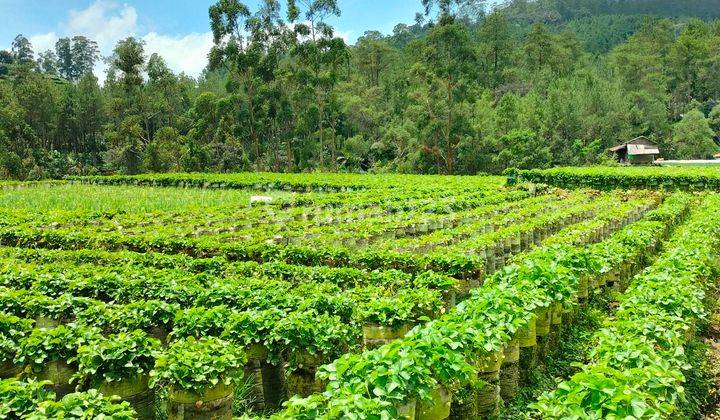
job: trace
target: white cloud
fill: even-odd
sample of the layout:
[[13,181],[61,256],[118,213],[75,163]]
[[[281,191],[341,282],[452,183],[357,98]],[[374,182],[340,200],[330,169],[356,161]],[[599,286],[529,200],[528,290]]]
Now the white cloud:
[[57,34],[54,32],[50,32],[48,33],[35,35],[29,38],[29,40],[33,46],[33,48],[36,53],[40,53],[49,50],[54,50],[56,42],[58,38]]
[[138,34],[138,15],[135,8],[126,4],[120,5],[114,2],[103,0],[97,0],[86,9],[78,11],[74,10],[70,11],[69,21],[60,25],[67,36],[83,35],[97,42],[102,54],[109,55],[116,43],[120,40]]
[[[107,0],[97,0],[86,9],[70,11],[65,21],[59,23],[60,33],[52,32],[34,35],[30,39],[36,52],[54,49],[55,43],[59,37],[82,35],[97,42],[102,56],[110,56],[117,42],[131,36],[138,37],[145,41],[146,45],[145,49],[148,56],[155,52],[161,55],[173,71],[185,73],[192,76],[198,76],[207,65],[207,55],[213,45],[212,32],[170,35],[153,32],[143,34],[138,23],[138,14],[136,9],[130,5]],[[100,61],[94,71],[101,81],[105,78],[106,65]]]
[[350,45],[353,40],[352,36],[353,32],[352,30],[345,31],[335,30],[334,33],[335,36],[343,39],[344,40],[346,44]]
[[198,76],[207,65],[207,55],[213,45],[213,37],[211,32],[203,33],[194,33],[182,36],[169,36],[151,32],[142,38],[146,44],[145,50],[147,54],[157,53],[165,59],[169,67],[177,72],[182,71],[191,76]]
[[[59,37],[83,35],[97,42],[102,56],[110,56],[117,42],[131,36],[138,37],[146,42],[145,51],[148,56],[156,52],[165,59],[169,67],[176,73],[183,72],[191,76],[198,77],[207,64],[207,55],[214,44],[211,32],[179,34],[164,34],[156,32],[143,32],[138,22],[138,12],[133,6],[110,0],[97,0],[84,10],[71,10],[64,21],[59,22],[60,31],[34,35],[30,39],[36,52],[54,48],[55,43]],[[334,34],[349,43],[353,40],[352,31],[344,31],[337,30]],[[100,61],[94,71],[101,81],[105,78],[106,64]]]

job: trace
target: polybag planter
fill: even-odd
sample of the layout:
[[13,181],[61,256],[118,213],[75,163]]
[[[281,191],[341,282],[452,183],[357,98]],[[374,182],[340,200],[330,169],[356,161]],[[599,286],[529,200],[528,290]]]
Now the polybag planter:
[[168,404],[168,420],[231,420],[233,415],[232,410],[232,405],[234,394],[234,389],[232,385],[225,385],[222,381],[215,386],[208,388],[201,393],[194,392],[175,389],[171,387],[169,391]]
[[250,394],[253,410],[259,412],[263,411],[267,408],[265,392],[265,383],[267,382],[263,373],[263,363],[267,362],[268,350],[263,344],[251,344],[246,348],[245,352],[248,360],[243,369],[244,373],[244,378],[248,379],[250,386]]
[[503,360],[499,375],[500,397],[504,400],[509,400],[515,397],[517,394],[519,386],[519,366],[520,352],[519,339],[513,338],[505,347],[503,351]]
[[100,384],[95,386],[99,392],[108,397],[113,396],[118,396],[123,401],[127,401],[137,413],[139,419],[154,419],[155,415],[154,397],[155,395],[154,391],[148,387],[148,376],[139,374],[134,377],[124,379],[120,381],[116,381],[110,382],[104,381]]
[[400,405],[396,406],[397,413],[399,418],[405,420],[415,420],[416,418],[417,405],[415,399]]
[[15,365],[11,359],[0,363],[0,379],[5,379],[9,378],[14,377],[19,374],[23,369],[19,366]]
[[47,386],[56,394],[56,399],[59,400],[66,395],[74,392],[75,386],[69,383],[70,379],[77,371],[75,368],[69,365],[64,361],[53,361],[46,363],[41,372],[36,376],[40,380],[47,380],[51,382],[51,384]]
[[419,403],[416,412],[416,420],[442,420],[447,419],[450,415],[452,398],[449,392],[444,387],[440,386],[431,392],[431,401],[423,401]]
[[408,324],[404,324],[394,327],[383,326],[378,324],[367,324],[362,326],[363,332],[363,339],[365,348],[370,349],[375,349],[394,340],[404,337],[410,330],[412,326]]
[[302,397],[306,397],[316,393],[324,392],[327,382],[316,378],[317,368],[325,362],[321,356],[311,354],[306,351],[302,351],[296,356],[299,364],[295,369],[286,376],[286,383],[287,391],[289,396],[298,395]]

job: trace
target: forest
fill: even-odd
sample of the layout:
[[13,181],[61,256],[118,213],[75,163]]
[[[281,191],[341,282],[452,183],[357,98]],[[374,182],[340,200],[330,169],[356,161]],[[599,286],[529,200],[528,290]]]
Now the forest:
[[[643,134],[659,144],[664,158],[709,158],[720,149],[720,0],[513,0],[493,5],[477,0],[420,0],[414,23],[398,23],[389,35],[371,29],[349,46],[327,22],[342,13],[337,0],[262,0],[259,8],[251,8],[239,0],[219,0],[206,11],[214,42],[205,71],[197,79],[173,72],[159,54],[146,55],[142,40],[130,37],[117,43],[111,56],[102,58],[96,42],[81,35],[60,39],[53,50],[35,51],[27,37],[18,34],[9,50],[0,52],[0,178],[43,179],[77,175],[169,172],[308,171],[451,174],[501,173],[507,168],[530,169],[611,162],[605,149]],[[93,71],[101,60],[108,65],[102,83]]]

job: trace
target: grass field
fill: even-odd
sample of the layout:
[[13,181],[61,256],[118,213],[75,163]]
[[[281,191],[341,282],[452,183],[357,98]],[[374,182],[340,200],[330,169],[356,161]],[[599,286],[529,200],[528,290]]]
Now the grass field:
[[[35,184],[0,190],[0,377],[0,417],[19,418],[36,412],[53,419],[62,412],[95,410],[117,418],[230,418],[236,416],[282,419],[337,418],[400,418],[419,419],[519,417],[695,417],[711,401],[698,376],[687,373],[702,368],[703,357],[687,356],[684,349],[697,347],[713,305],[720,250],[720,196],[710,191],[682,192],[683,188],[560,188],[521,182],[507,184],[501,177],[478,177],[240,174],[231,175],[175,174],[104,178],[74,178],[73,183]],[[272,196],[272,202],[249,204],[252,195]],[[126,402],[108,400],[114,394]]]

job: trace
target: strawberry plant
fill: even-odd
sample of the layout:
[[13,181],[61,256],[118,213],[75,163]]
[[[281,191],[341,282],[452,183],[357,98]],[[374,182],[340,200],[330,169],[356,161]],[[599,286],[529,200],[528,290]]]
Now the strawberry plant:
[[176,390],[186,391],[201,394],[206,390],[219,384],[230,385],[243,378],[242,368],[246,362],[246,356],[241,348],[229,342],[213,337],[205,337],[198,339],[188,337],[173,342],[169,348],[156,359],[154,368],[150,373],[150,383],[151,387],[168,386]]
[[0,418],[18,419],[31,414],[36,411],[37,407],[41,402],[54,399],[54,394],[46,390],[47,381],[36,381],[32,379],[21,381],[14,378],[0,380]]
[[154,366],[155,360],[161,353],[161,344],[159,340],[149,337],[139,329],[129,333],[121,333],[110,335],[106,337],[98,337],[77,349],[76,359],[79,370],[73,379],[82,385],[100,382],[116,382],[142,375],[148,375]]
[[96,390],[88,390],[90,391],[69,394],[65,396],[59,401],[45,401],[40,403],[35,411],[25,417],[29,420],[62,419],[92,420],[102,418],[108,418],[120,420],[132,420],[136,418],[136,414],[128,402],[116,403],[105,397]]

